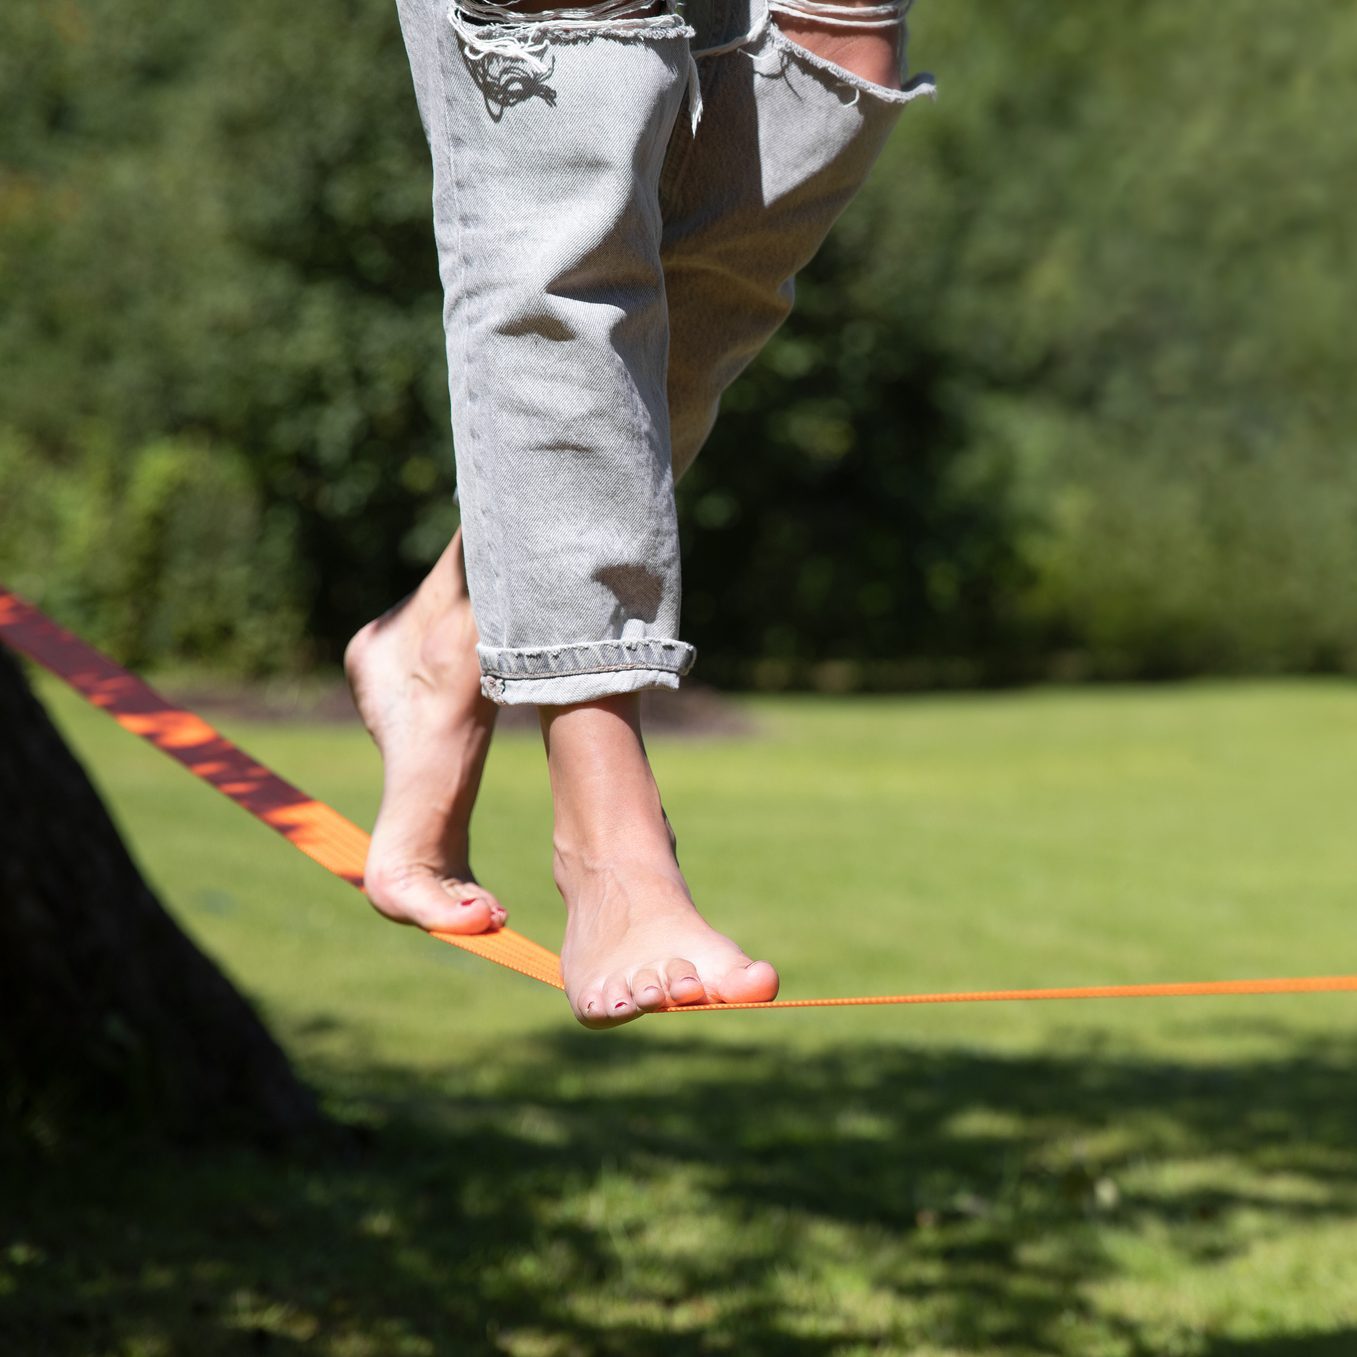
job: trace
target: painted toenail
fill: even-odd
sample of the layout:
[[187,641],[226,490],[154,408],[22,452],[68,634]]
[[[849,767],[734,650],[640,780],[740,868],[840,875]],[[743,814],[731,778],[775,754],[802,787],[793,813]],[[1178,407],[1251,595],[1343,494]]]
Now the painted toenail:
[[626,1001],[618,1001],[615,1005],[615,1009],[619,1010],[623,1009],[627,1007]]
[[473,905],[479,902],[474,898],[468,898],[460,901],[459,903],[464,907]]

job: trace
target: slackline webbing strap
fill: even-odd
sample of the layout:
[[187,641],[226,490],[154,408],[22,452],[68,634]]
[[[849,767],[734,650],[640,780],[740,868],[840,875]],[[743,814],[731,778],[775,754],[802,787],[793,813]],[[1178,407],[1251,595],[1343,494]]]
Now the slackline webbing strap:
[[[143,682],[0,586],[0,639],[49,670],[132,733],[143,738],[290,841],[296,848],[348,883],[361,889],[369,835],[330,807],[310,797],[263,767],[196,715],[172,705]],[[550,985],[561,987],[559,960],[554,953],[506,927],[494,933],[467,936],[438,933],[434,936]]]
[[[42,665],[132,733],[149,742],[284,837],[331,873],[360,889],[369,836],[329,806],[310,797],[255,761],[195,714],[172,705],[143,682],[0,585],[0,638],[16,651]],[[744,1009],[992,1002],[996,1001],[1244,995],[1357,991],[1357,975],[1020,989],[786,1000],[749,1004],[692,1005],[662,1011],[670,1013],[725,1011]],[[469,936],[435,932],[431,936],[557,988],[562,988],[559,959],[556,954],[507,927],[493,933]]]

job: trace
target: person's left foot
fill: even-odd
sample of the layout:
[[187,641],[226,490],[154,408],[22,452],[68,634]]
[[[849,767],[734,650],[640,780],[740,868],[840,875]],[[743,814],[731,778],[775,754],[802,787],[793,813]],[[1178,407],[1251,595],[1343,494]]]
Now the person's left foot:
[[593,852],[564,853],[558,839],[554,873],[569,914],[561,957],[565,991],[578,1021],[591,1029],[615,1026],[659,1009],[705,1003],[728,1004],[767,1002],[777,996],[779,976],[770,962],[752,960],[736,943],[706,922],[697,910],[673,856],[658,850],[650,862],[629,850],[613,861]]
[[656,1010],[699,1004],[761,1003],[776,997],[780,978],[770,962],[752,959],[734,941],[707,923],[695,906],[675,856],[675,835],[663,808],[644,744],[636,693],[594,699],[569,708],[539,708],[554,798],[553,873],[568,912],[561,959],[564,988],[577,1020],[591,1029],[615,1026]]
[[497,714],[497,706],[481,694],[476,631],[462,569],[460,531],[429,575],[408,599],[358,632],[347,646],[344,663],[356,706],[383,758],[383,794],[366,865],[364,888],[373,905],[388,918],[429,930],[469,934],[499,929],[507,914],[497,899],[476,881],[469,862],[469,824]]

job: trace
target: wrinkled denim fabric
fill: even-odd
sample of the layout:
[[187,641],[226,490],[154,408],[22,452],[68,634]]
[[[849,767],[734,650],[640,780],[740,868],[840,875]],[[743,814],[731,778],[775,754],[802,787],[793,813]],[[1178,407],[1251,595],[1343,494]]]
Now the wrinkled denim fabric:
[[[791,310],[794,280],[864,179],[905,104],[934,90],[924,75],[895,90],[872,84],[800,48],[771,23],[767,0],[692,0],[681,13],[610,0],[598,7],[531,15],[482,0],[398,0],[401,23],[434,170],[433,212],[444,305],[458,497],[484,693],[498,703],[564,705],[646,688],[673,688],[694,663],[695,649],[679,638],[681,568],[673,488],[710,434],[722,394]],[[817,0],[772,0],[804,14]]]

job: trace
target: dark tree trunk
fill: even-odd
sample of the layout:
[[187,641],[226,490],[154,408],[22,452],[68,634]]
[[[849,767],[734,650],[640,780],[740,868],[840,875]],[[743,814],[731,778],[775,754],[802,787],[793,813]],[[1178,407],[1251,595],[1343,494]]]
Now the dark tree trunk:
[[89,1120],[101,1128],[116,1118],[185,1138],[239,1138],[277,1143],[307,1134],[324,1125],[311,1094],[296,1079],[284,1055],[244,999],[164,911],[140,875],[95,791],[27,685],[13,657],[0,645],[0,1118],[32,1135],[67,1139]]

